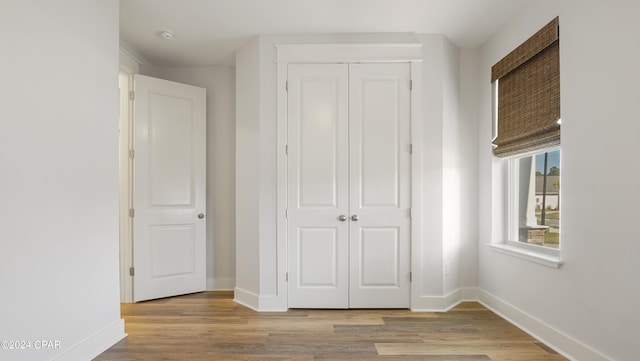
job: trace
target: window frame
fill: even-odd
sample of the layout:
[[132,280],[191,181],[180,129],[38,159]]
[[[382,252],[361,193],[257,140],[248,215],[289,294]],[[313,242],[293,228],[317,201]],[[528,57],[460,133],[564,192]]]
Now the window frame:
[[[520,181],[519,172],[519,160],[522,158],[531,157],[548,152],[562,150],[559,146],[549,148],[520,155],[507,158],[507,210],[506,239],[505,244],[516,247],[521,247],[530,251],[543,253],[551,256],[560,257],[562,245],[560,240],[559,249],[521,242],[519,240],[519,207],[520,203],[519,194]],[[560,228],[560,234],[562,234],[562,228]],[[560,156],[563,156],[561,151]]]
[[553,268],[560,268],[564,263],[561,258],[562,246],[561,242],[558,249],[531,244],[518,241],[519,233],[519,202],[518,198],[519,186],[519,159],[550,151],[561,150],[561,147],[551,147],[546,149],[533,151],[528,153],[501,159],[504,166],[505,190],[505,201],[503,209],[504,229],[503,228],[504,239],[495,243],[487,244],[491,249],[497,252],[505,254],[536,263]]

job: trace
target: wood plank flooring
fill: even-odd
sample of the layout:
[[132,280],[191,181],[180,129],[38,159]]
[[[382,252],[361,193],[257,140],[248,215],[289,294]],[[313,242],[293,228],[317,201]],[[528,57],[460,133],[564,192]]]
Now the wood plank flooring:
[[287,360],[292,361],[315,360],[376,360],[399,361],[427,360],[450,361],[512,360],[543,361],[565,360],[565,358],[477,303],[463,303],[446,313],[422,313],[405,310],[292,310],[282,313],[258,313],[233,302],[233,292],[205,292],[196,294],[132,304],[122,304],[122,312],[128,336],[95,359],[99,361],[224,360]]

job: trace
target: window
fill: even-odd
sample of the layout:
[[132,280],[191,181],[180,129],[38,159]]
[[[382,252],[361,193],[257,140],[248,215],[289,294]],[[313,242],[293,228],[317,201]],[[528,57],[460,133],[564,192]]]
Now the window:
[[[561,219],[560,215],[561,175],[560,150],[552,150],[509,159],[509,218],[509,244],[516,245],[524,244],[544,247],[556,250],[560,248],[560,225]],[[553,254],[558,252],[546,252]]]
[[494,87],[494,110],[495,136],[492,142],[494,155],[501,158],[508,164],[508,205],[507,209],[508,239],[505,245],[556,257],[555,266],[559,266],[560,232],[560,168],[560,72],[559,19],[555,18],[492,67],[491,79]]

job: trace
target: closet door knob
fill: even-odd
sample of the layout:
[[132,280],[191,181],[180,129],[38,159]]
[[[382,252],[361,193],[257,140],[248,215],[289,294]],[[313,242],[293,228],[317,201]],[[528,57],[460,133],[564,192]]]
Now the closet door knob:
[[355,222],[359,220],[359,216],[357,214],[353,214],[355,215],[352,215],[351,220]]
[[347,216],[345,215],[340,215],[338,218],[339,221],[343,222],[347,220]]

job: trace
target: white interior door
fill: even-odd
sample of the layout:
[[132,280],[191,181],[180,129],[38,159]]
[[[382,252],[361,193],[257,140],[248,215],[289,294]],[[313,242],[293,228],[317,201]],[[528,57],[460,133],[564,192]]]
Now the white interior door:
[[288,66],[288,173],[287,226],[288,248],[288,305],[293,308],[405,308],[410,306],[410,116],[409,91],[410,69],[408,64],[307,64]]
[[202,291],[206,285],[206,240],[205,205],[206,89],[135,74],[134,79],[135,100],[134,108],[133,227],[134,302]]
[[288,230],[288,307],[301,308],[348,308],[348,226],[347,217],[349,209],[348,202],[348,66],[343,64],[325,64],[321,65],[290,65],[288,72],[288,199],[287,212]]
[[394,64],[355,64],[350,66],[350,117],[350,308],[410,308],[410,210],[411,206],[410,181],[411,146],[410,141],[410,64],[398,63]]

